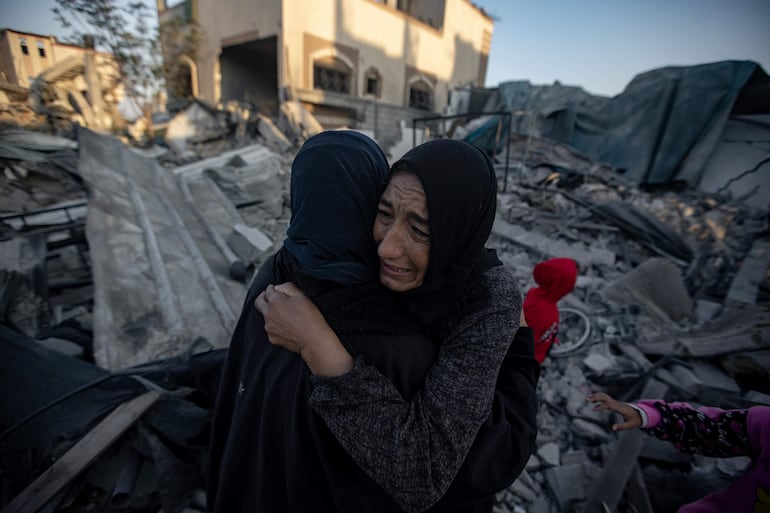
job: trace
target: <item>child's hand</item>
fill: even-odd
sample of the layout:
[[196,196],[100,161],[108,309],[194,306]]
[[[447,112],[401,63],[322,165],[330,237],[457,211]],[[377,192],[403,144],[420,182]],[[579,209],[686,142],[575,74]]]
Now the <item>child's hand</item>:
[[642,421],[640,414],[636,409],[625,403],[616,400],[604,393],[599,392],[590,394],[585,398],[589,402],[594,402],[598,403],[592,410],[596,412],[604,410],[611,410],[621,415],[625,422],[621,423],[617,423],[612,426],[613,431],[619,431],[641,427]]

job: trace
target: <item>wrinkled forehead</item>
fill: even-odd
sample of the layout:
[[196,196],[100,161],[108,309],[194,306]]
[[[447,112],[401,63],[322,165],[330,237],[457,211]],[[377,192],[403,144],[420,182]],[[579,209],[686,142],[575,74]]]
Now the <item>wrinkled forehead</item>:
[[417,175],[409,171],[402,170],[394,173],[391,177],[380,201],[389,207],[410,212],[420,217],[422,221],[427,222],[429,213],[426,197],[422,184]]

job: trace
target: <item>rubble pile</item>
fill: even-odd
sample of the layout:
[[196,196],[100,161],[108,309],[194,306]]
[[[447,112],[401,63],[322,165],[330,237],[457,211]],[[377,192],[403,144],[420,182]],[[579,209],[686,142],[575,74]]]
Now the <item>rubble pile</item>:
[[[690,190],[644,190],[626,183],[608,167],[591,163],[565,146],[543,140],[530,140],[530,148],[540,148],[526,159],[511,159],[508,175],[498,172],[507,190],[499,195],[498,215],[491,242],[520,280],[523,293],[534,284],[530,271],[540,260],[567,255],[579,261],[580,273],[575,290],[561,301],[560,340],[544,363],[538,390],[540,402],[537,449],[517,482],[497,497],[496,512],[540,513],[593,510],[598,496],[605,497],[609,480],[600,479],[604,472],[634,472],[629,481],[611,483],[617,496],[609,511],[676,511],[678,507],[721,487],[743,471],[748,458],[721,460],[681,454],[674,447],[648,437],[636,451],[629,451],[609,426],[618,420],[606,412],[594,413],[585,398],[589,392],[604,391],[619,399],[663,398],[731,408],[770,402],[768,307],[770,303],[768,212],[757,211],[727,197]],[[742,270],[759,260],[747,285],[754,295],[741,296]],[[615,453],[622,453],[624,463],[613,465]],[[731,364],[740,352],[742,364]],[[510,155],[523,155],[512,149]]]
[[[203,512],[207,428],[227,343],[253,271],[282,243],[289,220],[289,180],[292,157],[302,141],[322,128],[299,103],[286,102],[276,122],[244,103],[232,102],[217,109],[195,100],[151,131],[164,134],[162,141],[140,140],[147,127],[135,126],[137,148],[81,128],[76,141],[36,133],[4,131],[0,136],[2,210],[0,223],[0,348],[4,393],[0,407],[1,503],[46,500],[53,512],[130,506],[133,511]],[[537,263],[553,257],[573,257],[580,267],[576,288],[560,302],[560,342],[545,361],[540,382],[537,448],[517,482],[497,495],[496,513],[616,512],[668,512],[725,484],[742,471],[745,458],[718,460],[684,454],[639,432],[615,434],[610,413],[595,414],[584,398],[589,392],[602,390],[621,400],[664,398],[730,408],[770,403],[770,248],[768,214],[725,192],[707,192],[674,184],[641,187],[607,164],[593,160],[568,145],[530,133],[512,133],[494,150],[499,189],[497,214],[489,244],[518,279],[523,294],[533,285],[532,270]],[[49,468],[63,478],[36,495],[30,492]]]

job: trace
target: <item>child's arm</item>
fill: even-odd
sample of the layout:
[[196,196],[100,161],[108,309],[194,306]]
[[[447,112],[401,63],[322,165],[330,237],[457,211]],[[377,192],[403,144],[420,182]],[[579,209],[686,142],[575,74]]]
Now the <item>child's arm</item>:
[[636,404],[647,413],[648,421],[643,429],[657,438],[674,443],[677,448],[684,452],[697,453],[713,457],[750,456],[752,452],[746,421],[748,409],[724,410],[713,407],[704,407],[696,408],[686,403],[667,403],[661,400],[643,400]]

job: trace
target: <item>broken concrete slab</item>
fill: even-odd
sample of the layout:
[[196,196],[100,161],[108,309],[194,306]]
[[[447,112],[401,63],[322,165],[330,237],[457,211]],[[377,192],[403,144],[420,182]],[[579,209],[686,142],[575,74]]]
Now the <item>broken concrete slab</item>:
[[685,287],[680,270],[672,261],[662,258],[651,258],[623,276],[607,285],[602,291],[606,297],[619,303],[629,303],[638,304],[662,322],[678,321],[692,316],[693,310],[693,304],[688,292]]
[[662,462],[670,464],[687,465],[691,463],[693,459],[692,455],[678,450],[672,443],[649,436],[643,439],[642,447],[639,454],[640,458]]
[[610,442],[613,438],[613,437],[609,435],[607,431],[593,422],[578,418],[574,418],[571,422],[575,434],[595,442],[604,443]]
[[770,265],[770,242],[762,239],[757,239],[746,256],[732,282],[726,296],[725,303],[742,303],[755,304],[757,297],[759,283],[767,276]]
[[558,444],[550,442],[538,448],[537,453],[540,458],[548,465],[553,466],[558,466],[560,463],[560,450]]
[[45,235],[38,234],[19,237],[0,242],[0,316],[3,323],[26,335],[34,338],[43,333],[50,326],[50,318],[47,305],[48,293],[46,278],[46,264],[47,248]]
[[729,375],[744,382],[748,382],[759,385],[766,382],[770,377],[770,350],[761,350],[757,351],[747,351],[723,355],[719,360],[722,367]]
[[[606,462],[597,479],[593,480],[586,501],[579,510],[583,513],[595,513],[602,510],[602,504],[611,511],[615,510],[628,480],[632,474],[637,464],[637,457],[641,448],[644,435],[640,430],[627,430],[621,432],[618,440],[612,450],[610,459]],[[648,381],[640,397],[651,399],[664,397],[668,387],[655,379]]]
[[250,227],[243,224],[236,224],[227,240],[227,243],[239,257],[241,261],[249,265],[261,263],[264,257],[270,252],[274,250],[273,242],[260,230],[255,227]]
[[264,137],[268,144],[274,145],[279,151],[284,152],[288,151],[292,146],[292,144],[276,125],[272,121],[271,119],[261,114],[257,114],[258,122],[258,132]]
[[740,396],[741,392],[739,385],[727,374],[714,364],[703,361],[691,361],[692,371],[699,381],[702,383],[699,396],[699,402],[703,404],[719,404],[719,402],[728,398],[735,398]]
[[323,128],[316,118],[303,106],[301,102],[294,100],[281,102],[280,108],[281,118],[281,125],[286,124],[288,128],[297,140],[303,141],[323,130]]
[[564,465],[556,467],[552,467],[545,470],[546,481],[559,506],[559,511],[569,511],[574,504],[585,499],[586,495],[586,491],[595,472],[590,463],[585,462],[580,464]]
[[615,254],[607,250],[594,247],[587,248],[579,244],[569,244],[559,240],[554,240],[539,234],[511,224],[507,222],[499,216],[496,216],[492,230],[492,234],[527,248],[539,251],[547,257],[567,257],[575,259],[582,267],[594,264],[610,266],[615,263]]
[[190,143],[204,141],[224,137],[227,132],[227,128],[217,116],[215,110],[201,102],[196,100],[191,103],[188,107],[174,116],[168,123],[165,135],[165,139],[170,148],[180,155],[188,151]]
[[[91,250],[95,302],[94,311],[94,358],[100,366],[110,369],[122,368],[182,353],[199,337],[204,337],[213,347],[225,347],[229,342],[236,316],[242,305],[246,285],[228,279],[228,263],[186,200],[175,175],[162,172],[155,163],[132,152],[115,140],[82,130],[80,164],[81,173],[90,190],[87,229]],[[206,209],[205,196],[197,196],[199,209]]]
[[727,307],[718,318],[685,332],[677,331],[669,331],[649,337],[642,337],[639,341],[639,347],[643,352],[654,355],[673,354],[680,356],[708,357],[746,350],[757,350],[770,348],[770,332],[767,328],[770,324],[770,309],[759,305],[740,304]]
[[601,353],[593,351],[583,359],[583,363],[586,367],[597,375],[601,375],[615,366],[614,360]]

